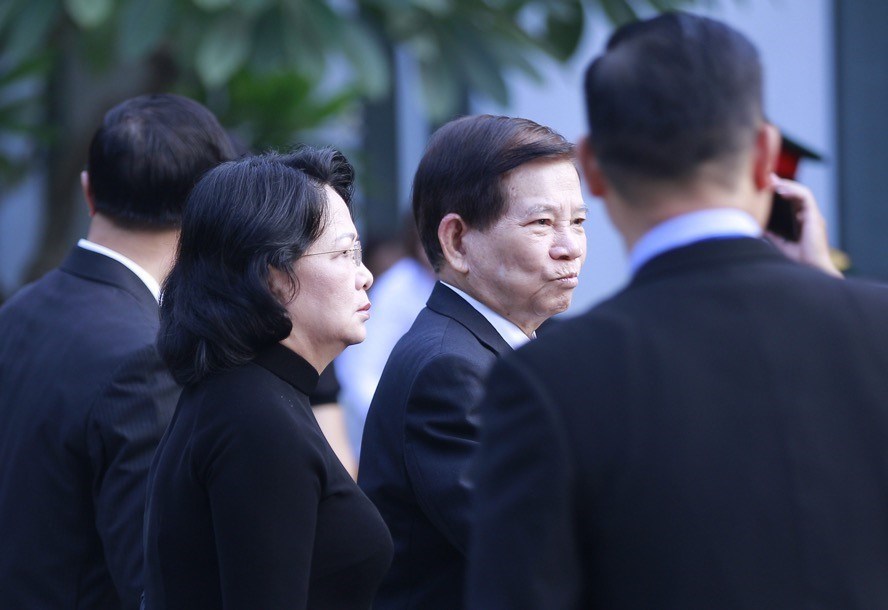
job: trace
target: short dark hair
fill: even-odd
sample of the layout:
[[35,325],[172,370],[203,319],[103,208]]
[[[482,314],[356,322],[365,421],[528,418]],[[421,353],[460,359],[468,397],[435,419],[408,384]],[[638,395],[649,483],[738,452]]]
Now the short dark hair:
[[96,210],[123,227],[133,229],[160,229],[175,228],[180,224],[186,197],[200,176],[209,169],[236,156],[231,140],[212,113],[196,101],[174,94],[151,94],[128,99],[109,110],[91,141],[87,168]]
[[163,287],[158,348],[176,380],[183,385],[193,384],[212,372],[225,370],[253,359],[258,351],[287,337],[293,328],[285,308],[270,289],[270,267],[289,276],[294,294],[299,285],[291,266],[323,232],[328,216],[328,202],[324,187],[331,186],[350,208],[354,171],[344,156],[334,149],[303,147],[289,154],[268,153],[223,164],[208,172],[188,196],[176,262]]
[[757,50],[743,35],[723,23],[703,17],[677,12],[623,26],[612,35],[603,54],[591,63],[585,76],[585,93],[591,144],[605,175],[624,193],[640,182],[691,179],[704,162],[723,161],[730,177],[741,152],[751,145],[762,116],[762,67]]
[[412,205],[421,242],[431,264],[436,271],[440,270],[444,258],[437,234],[440,222],[448,213],[458,213],[470,227],[483,231],[502,217],[506,208],[506,200],[501,185],[505,174],[523,164],[542,159],[573,159],[574,145],[551,129],[527,119],[487,115],[477,115],[459,118],[444,125],[432,135],[416,172],[413,184]]

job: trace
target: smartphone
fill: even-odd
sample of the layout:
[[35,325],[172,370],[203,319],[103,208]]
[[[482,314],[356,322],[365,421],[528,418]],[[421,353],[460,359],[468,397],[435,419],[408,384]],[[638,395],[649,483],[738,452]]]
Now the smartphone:
[[787,199],[774,192],[771,213],[766,226],[767,230],[783,238],[793,242],[798,242],[801,235],[801,226],[798,220],[793,204]]

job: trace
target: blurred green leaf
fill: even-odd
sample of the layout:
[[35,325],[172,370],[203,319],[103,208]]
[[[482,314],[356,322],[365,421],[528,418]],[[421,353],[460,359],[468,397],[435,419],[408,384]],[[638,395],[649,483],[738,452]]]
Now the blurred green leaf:
[[160,0],[140,1],[136,0],[124,4],[120,13],[119,24],[119,46],[122,58],[126,63],[140,58],[150,51],[161,41],[169,26],[174,9],[173,0]]
[[195,60],[195,67],[200,78],[204,85],[211,88],[223,85],[246,61],[250,48],[250,26],[242,16],[235,14],[227,14],[210,25],[200,43]]
[[22,0],[7,0],[4,2],[0,2],[0,37],[8,24],[14,16],[15,11],[19,8],[22,3]]
[[116,21],[108,21],[92,29],[89,37],[79,37],[71,46],[77,49],[75,55],[83,58],[94,73],[105,73],[113,69],[121,59],[115,52],[109,52],[109,49],[114,49],[118,41],[118,33]]
[[46,44],[46,38],[51,25],[60,17],[60,8],[56,0],[31,0],[22,6],[9,30],[9,35],[5,42],[5,47],[4,59],[12,63],[16,63],[25,60]]
[[97,27],[106,21],[111,14],[113,7],[112,0],[63,0],[64,5],[67,13],[74,22],[80,27],[84,29],[89,29]]
[[23,79],[45,75],[51,66],[49,53],[44,52],[18,64],[4,69],[0,69],[0,92],[3,88]]
[[618,26],[637,20],[638,16],[630,4],[625,0],[599,0],[602,7],[609,20],[614,24]]
[[314,82],[297,73],[283,71],[259,77],[249,71],[242,71],[233,78],[230,84],[230,103],[228,109],[219,116],[222,122],[235,128],[239,133],[246,133],[256,149],[271,147],[280,148],[293,144],[295,132],[317,127],[325,121],[346,111],[358,98],[355,90],[345,89],[327,99],[318,99],[315,94],[317,88]]
[[344,33],[342,41],[344,51],[351,63],[360,87],[369,99],[378,99],[388,94],[390,87],[390,71],[388,58],[381,42],[362,24],[357,23],[350,25]]
[[284,10],[286,34],[283,39],[285,52],[288,63],[298,71],[316,80],[321,78],[324,72],[326,62],[325,51],[332,41],[328,38],[321,36],[319,30],[313,27],[312,16],[303,2],[288,3]]
[[571,57],[577,49],[583,33],[585,17],[580,0],[576,0],[562,5],[562,10],[550,12],[547,19],[547,39],[554,57],[560,61],[565,61]]
[[274,5],[275,0],[235,0],[235,6],[245,15],[255,16],[267,11]]
[[447,15],[452,12],[452,2],[449,0],[414,0],[413,4],[420,8],[425,10],[437,17],[442,17]]
[[287,63],[286,48],[286,41],[287,33],[284,20],[279,9],[276,8],[265,13],[258,18],[254,31],[252,52],[249,62],[249,69],[258,75],[262,75],[280,71],[284,69]]
[[451,118],[458,108],[460,96],[457,80],[450,67],[443,61],[420,63],[420,77],[423,96],[429,118],[434,122],[442,122]]
[[455,55],[460,59],[461,67],[471,88],[486,95],[501,105],[506,105],[508,101],[508,89],[502,74],[503,63],[494,58],[488,47],[482,40],[481,35],[470,28],[463,28],[459,36],[459,47],[456,40],[451,40],[448,46],[458,50]]
[[232,3],[232,0],[192,0],[194,5],[206,11],[211,12],[218,11],[230,7]]

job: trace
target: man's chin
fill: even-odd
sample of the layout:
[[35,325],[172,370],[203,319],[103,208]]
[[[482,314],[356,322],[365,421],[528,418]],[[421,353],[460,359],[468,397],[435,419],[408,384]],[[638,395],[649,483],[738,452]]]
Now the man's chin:
[[560,298],[550,303],[548,307],[545,308],[545,317],[543,321],[556,315],[562,313],[568,309],[571,303],[571,299],[569,295],[567,299]]

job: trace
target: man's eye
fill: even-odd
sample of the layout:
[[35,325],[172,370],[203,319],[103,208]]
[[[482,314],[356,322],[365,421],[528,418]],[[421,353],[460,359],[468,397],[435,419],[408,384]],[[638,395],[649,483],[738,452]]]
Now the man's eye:
[[573,224],[577,225],[581,225],[586,221],[586,217],[578,217],[573,220]]
[[553,222],[549,219],[538,219],[534,221],[534,224],[538,226],[550,226]]

